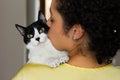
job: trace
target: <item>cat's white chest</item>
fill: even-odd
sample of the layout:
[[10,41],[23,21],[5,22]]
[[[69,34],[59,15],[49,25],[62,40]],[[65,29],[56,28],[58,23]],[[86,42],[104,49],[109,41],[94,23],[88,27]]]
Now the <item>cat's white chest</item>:
[[69,58],[66,51],[60,51],[56,50],[48,38],[47,39],[44,43],[42,43],[38,46],[30,50],[28,57],[29,61],[27,62],[31,63],[29,62],[36,63],[47,65],[51,67],[56,67],[61,64],[66,62],[70,59]]

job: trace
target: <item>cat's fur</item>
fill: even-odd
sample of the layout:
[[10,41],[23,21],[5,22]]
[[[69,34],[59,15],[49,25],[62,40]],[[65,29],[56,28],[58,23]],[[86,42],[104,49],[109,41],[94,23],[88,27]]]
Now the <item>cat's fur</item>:
[[64,63],[68,61],[69,59],[68,55],[67,57],[67,52],[65,51],[60,51],[56,50],[47,36],[47,31],[48,33],[49,28],[46,24],[46,20],[44,16],[41,11],[39,11],[38,20],[35,22],[34,22],[30,25],[26,27],[24,27],[20,25],[16,24],[16,27],[17,29],[23,37],[24,41],[24,43],[25,43],[28,50],[29,50],[28,59],[28,63],[37,63],[47,65],[51,67],[56,67],[62,63]]

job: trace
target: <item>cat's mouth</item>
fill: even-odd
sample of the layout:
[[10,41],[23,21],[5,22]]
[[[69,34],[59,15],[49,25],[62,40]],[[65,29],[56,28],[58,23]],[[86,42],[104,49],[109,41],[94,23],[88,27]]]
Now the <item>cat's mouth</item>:
[[32,40],[31,41],[29,44],[29,45],[34,46],[38,46],[42,43],[40,41]]
[[41,43],[39,41],[36,46],[39,46]]
[[45,42],[46,41],[42,41],[40,40],[34,45],[38,46]]

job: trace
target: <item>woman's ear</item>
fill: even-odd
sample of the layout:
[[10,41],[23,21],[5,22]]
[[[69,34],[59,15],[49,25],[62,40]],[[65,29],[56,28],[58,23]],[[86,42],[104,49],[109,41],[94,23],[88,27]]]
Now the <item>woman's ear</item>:
[[77,40],[81,38],[84,34],[84,30],[80,24],[75,24],[73,28],[73,34],[72,38],[73,40]]

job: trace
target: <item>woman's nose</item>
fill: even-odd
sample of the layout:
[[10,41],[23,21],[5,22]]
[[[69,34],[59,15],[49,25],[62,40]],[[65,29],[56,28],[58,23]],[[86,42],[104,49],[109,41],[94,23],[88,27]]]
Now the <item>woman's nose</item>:
[[51,27],[50,18],[49,18],[46,23],[48,26],[49,27]]

